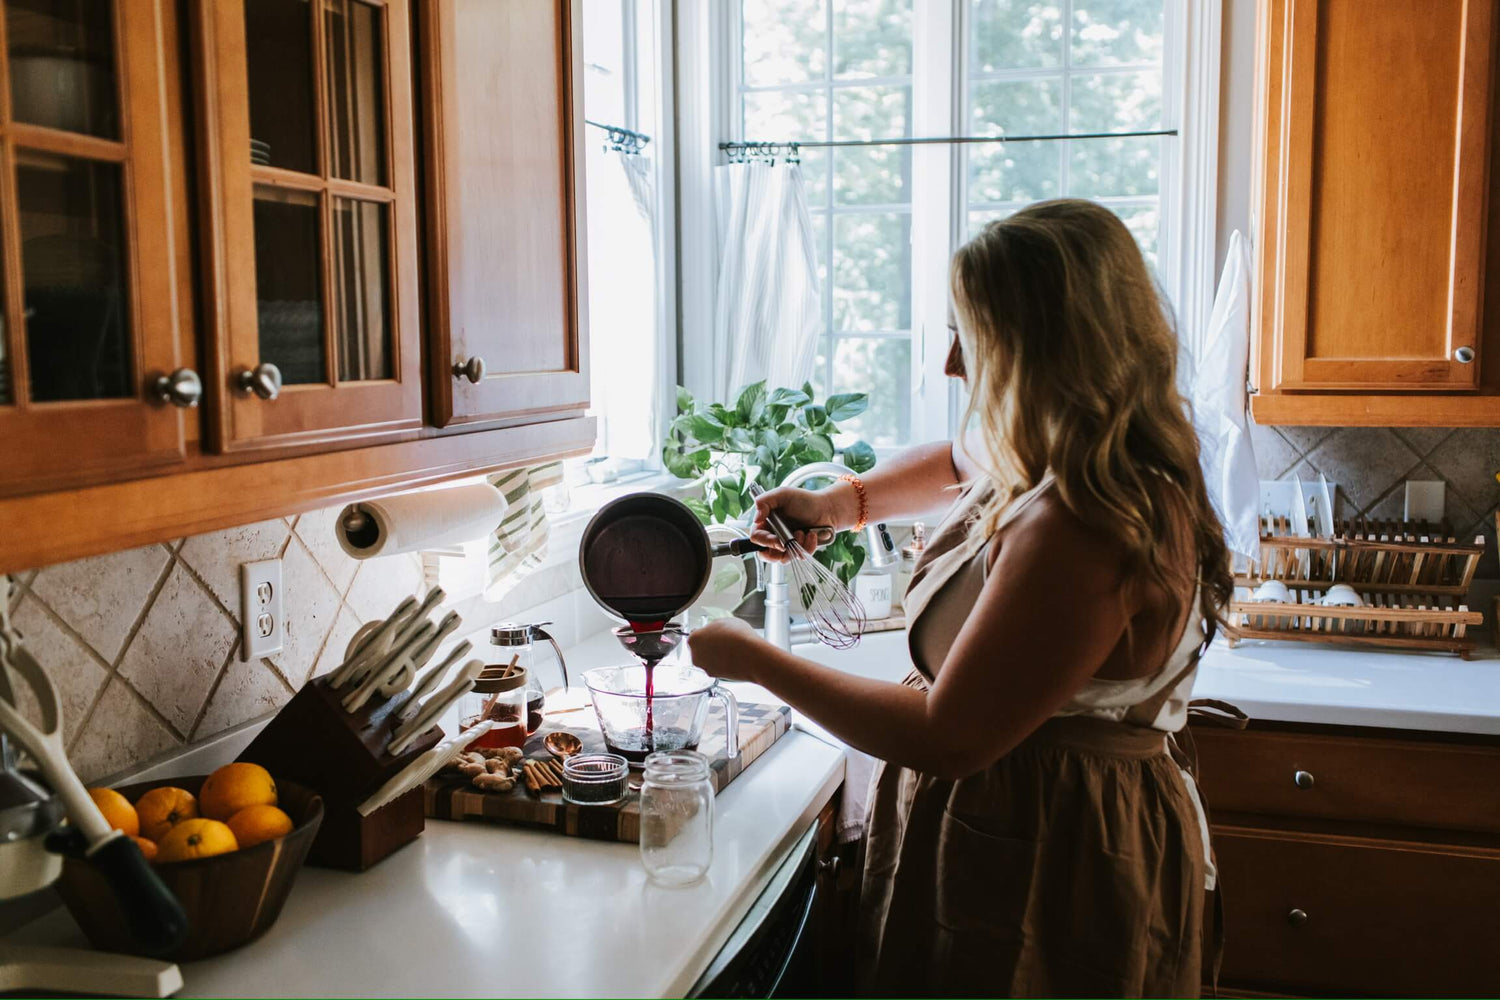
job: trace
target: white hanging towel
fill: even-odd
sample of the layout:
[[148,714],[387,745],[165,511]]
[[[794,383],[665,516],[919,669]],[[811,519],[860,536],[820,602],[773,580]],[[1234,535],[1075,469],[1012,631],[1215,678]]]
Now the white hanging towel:
[[713,335],[714,399],[731,400],[742,386],[765,378],[771,387],[799,386],[810,377],[815,358],[821,299],[812,226],[799,164],[752,162],[716,167],[719,226],[722,238]]
[[1204,331],[1188,331],[1183,339],[1185,384],[1201,446],[1201,461],[1209,494],[1224,522],[1227,543],[1231,551],[1248,559],[1258,559],[1259,522],[1258,517],[1259,481],[1249,430],[1247,383],[1249,332],[1250,259],[1248,243],[1238,230],[1232,233],[1209,324]]

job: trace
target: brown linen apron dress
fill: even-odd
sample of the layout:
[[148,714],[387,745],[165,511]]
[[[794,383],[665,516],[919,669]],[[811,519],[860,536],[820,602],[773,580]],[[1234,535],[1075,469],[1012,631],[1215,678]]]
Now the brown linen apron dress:
[[[875,774],[861,906],[862,988],[869,995],[1096,996],[1199,996],[1207,827],[1183,773],[1167,751],[1167,735],[1186,723],[1186,702],[1204,633],[1191,625],[1159,672],[1129,681],[1092,680],[1061,712],[988,769],[953,781],[883,764]],[[980,593],[988,565],[988,542],[971,537],[968,529],[987,487],[978,483],[958,499],[914,573],[906,603],[915,670],[907,682],[922,688],[932,681]],[[1012,503],[1005,521],[1052,484],[1050,478]],[[1057,620],[1036,623],[1038,628],[1067,628],[1061,608]]]

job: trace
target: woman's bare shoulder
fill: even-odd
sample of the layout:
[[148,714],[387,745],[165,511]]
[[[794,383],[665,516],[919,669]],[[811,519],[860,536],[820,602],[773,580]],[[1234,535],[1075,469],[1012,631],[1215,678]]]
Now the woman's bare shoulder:
[[1050,553],[1073,562],[1075,569],[1082,570],[1077,560],[1103,571],[1118,573],[1127,562],[1128,550],[1120,538],[1107,530],[1086,521],[1067,505],[1054,482],[1024,506],[1000,531],[996,548],[1019,547],[1042,554]]

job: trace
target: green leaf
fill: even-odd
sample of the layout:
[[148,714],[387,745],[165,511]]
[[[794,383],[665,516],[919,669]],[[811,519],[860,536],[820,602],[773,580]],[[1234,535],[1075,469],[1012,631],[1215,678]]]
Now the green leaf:
[[807,391],[781,387],[771,393],[768,401],[770,405],[781,406],[800,406],[811,401],[811,396]]
[[766,381],[761,380],[744,387],[737,398],[736,410],[742,422],[747,425],[752,424],[759,420],[765,406],[767,398]]
[[734,427],[729,430],[727,442],[729,450],[741,453],[752,453],[756,447],[754,439],[749,431],[742,427]]
[[681,386],[676,386],[676,398],[677,408],[679,413],[685,413],[693,410],[694,399],[691,393],[685,388]]
[[683,502],[698,518],[702,523],[706,525],[712,522],[711,512],[707,504],[701,499],[694,497],[683,498]]
[[696,440],[705,444],[717,444],[723,441],[726,428],[723,423],[712,414],[707,412],[699,411],[691,415],[688,419],[688,430]]
[[828,423],[828,413],[822,405],[810,404],[802,408],[801,413],[808,429],[816,430]]
[[724,506],[724,496],[721,491],[715,490],[710,507],[714,522],[721,523],[726,520],[726,514]]
[[695,478],[707,468],[711,458],[710,451],[703,449],[685,453],[670,443],[662,448],[662,462],[669,472],[679,478],[688,479]]
[[828,418],[836,422],[852,419],[866,411],[868,404],[868,396],[864,393],[843,393],[829,396],[825,404],[825,408]]
[[808,381],[803,384],[801,391],[807,396],[809,401],[815,397],[815,391],[812,382]]
[[722,404],[718,403],[712,403],[708,408],[708,413],[720,424],[726,427],[738,424],[737,416],[734,414]]
[[763,444],[756,447],[754,454],[755,463],[763,470],[774,470],[776,459],[774,453],[765,445]]
[[805,462],[813,462],[832,461],[834,454],[834,445],[832,440],[827,434],[815,433],[807,436],[802,443],[802,450]]
[[758,437],[760,445],[769,450],[774,456],[779,456],[784,452],[785,443],[780,435],[775,431],[768,428],[762,430]]
[[843,463],[856,473],[862,473],[874,467],[876,463],[876,458],[873,448],[863,440],[859,440],[845,447],[842,452]]

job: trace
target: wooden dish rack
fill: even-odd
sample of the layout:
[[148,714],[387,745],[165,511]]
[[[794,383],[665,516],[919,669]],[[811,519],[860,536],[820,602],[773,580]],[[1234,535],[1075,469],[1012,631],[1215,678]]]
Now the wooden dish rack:
[[[1292,536],[1287,518],[1274,519],[1264,525],[1256,574],[1236,576],[1236,586],[1253,591],[1268,580],[1281,580],[1292,594],[1292,602],[1261,602],[1236,598],[1230,602],[1226,631],[1231,647],[1243,639],[1272,639],[1447,651],[1468,658],[1476,644],[1468,629],[1483,624],[1483,615],[1463,604],[1485,547],[1483,535],[1468,543],[1458,542],[1445,525],[1390,521],[1337,521],[1332,538]],[[1364,606],[1325,606],[1317,603],[1334,584],[1350,585],[1365,602]]]

